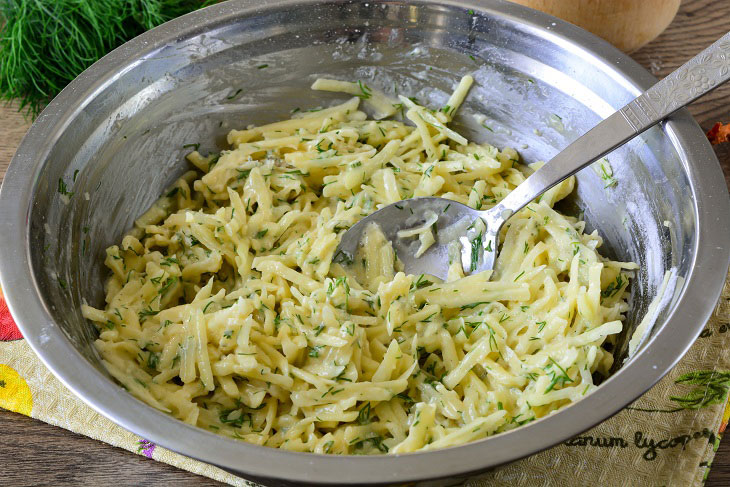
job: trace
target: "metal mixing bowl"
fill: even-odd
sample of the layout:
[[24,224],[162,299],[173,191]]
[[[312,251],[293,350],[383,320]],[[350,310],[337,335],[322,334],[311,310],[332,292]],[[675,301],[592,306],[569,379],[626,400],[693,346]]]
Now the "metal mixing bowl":
[[[92,345],[96,331],[80,314],[82,299],[100,307],[103,302],[104,248],[117,242],[132,223],[185,168],[183,145],[201,142],[201,152],[219,150],[228,129],[286,118],[293,109],[329,104],[344,97],[311,91],[307,88],[318,75],[344,79],[361,79],[392,93],[393,87],[433,107],[442,106],[459,76],[472,72],[477,82],[455,124],[471,138],[518,149],[527,161],[545,159],[653,83],[655,79],[625,55],[584,31],[540,13],[497,0],[466,3],[451,1],[274,1],[236,0],[181,17],[135,39],[99,61],[72,83],[41,113],[15,155],[0,193],[0,261],[3,289],[13,314],[28,342],[59,379],[91,406],[120,425],[160,445],[242,475],[271,482],[384,483],[446,479],[450,482],[547,448],[606,419],[643,393],[669,370],[693,343],[717,301],[730,259],[730,201],[717,160],[695,121],[684,111],[609,156],[619,184],[609,189],[593,170],[579,173],[577,195],[563,211],[584,211],[589,227],[600,230],[608,255],[641,264],[633,284],[627,330],[615,348],[616,370],[594,393],[558,413],[515,430],[463,446],[427,453],[375,457],[323,456],[280,451],[231,440],[185,424],[151,408],[128,394],[106,374]],[[666,270],[674,272],[647,340],[634,356],[627,358],[626,343],[652,300]],[[61,179],[74,194],[67,200],[57,192]],[[472,114],[484,114],[490,131],[479,126]]]

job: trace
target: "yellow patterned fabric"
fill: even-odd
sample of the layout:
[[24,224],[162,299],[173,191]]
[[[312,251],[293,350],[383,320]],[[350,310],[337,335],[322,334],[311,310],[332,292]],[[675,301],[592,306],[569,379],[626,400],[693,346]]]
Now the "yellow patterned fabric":
[[[727,398],[730,384],[730,280],[728,280],[718,305],[700,337],[679,364],[652,389],[620,413],[592,429],[548,450],[505,466],[468,482],[468,486],[515,485],[544,486],[558,485],[575,486],[598,484],[609,486],[637,485],[646,486],[702,486],[730,414]],[[0,406],[175,466],[231,485],[252,486],[257,485],[217,468],[169,451],[127,431],[95,412],[69,391],[49,372],[16,331],[0,293]]]

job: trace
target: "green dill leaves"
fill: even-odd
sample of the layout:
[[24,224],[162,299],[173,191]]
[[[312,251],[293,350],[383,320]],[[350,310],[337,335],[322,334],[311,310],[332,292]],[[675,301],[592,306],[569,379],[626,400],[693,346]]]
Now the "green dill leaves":
[[618,180],[614,176],[614,172],[612,167],[608,159],[602,158],[595,162],[591,166],[594,171],[602,180],[604,184],[604,188],[612,188],[618,184]]
[[485,304],[489,304],[489,302],[485,301],[481,301],[483,302],[477,302],[461,306],[460,309],[461,310],[469,309],[473,309],[480,305]]
[[352,257],[348,255],[348,254],[341,250],[337,250],[339,251],[333,256],[332,262],[341,264],[345,266],[347,266],[351,265],[353,261]]
[[472,272],[476,270],[478,265],[483,245],[482,239],[483,237],[482,232],[479,232],[471,242],[471,254],[470,271]]
[[140,322],[142,322],[148,318],[148,317],[153,316],[159,313],[160,310],[154,310],[149,306],[145,308],[138,312],[138,317]]
[[360,80],[357,81],[357,83],[360,91],[361,92],[356,95],[362,99],[368,99],[372,96],[372,92],[370,88],[364,83]]
[[573,379],[570,378],[565,369],[562,368],[552,357],[548,357],[550,363],[543,368],[551,379],[551,382],[544,392],[546,394],[551,391],[554,387],[559,386],[561,387],[568,383],[572,383]]
[[167,21],[216,2],[212,0],[182,0],[178,1],[160,0],[95,0],[91,2],[81,2],[74,0],[32,1],[0,2],[0,15],[5,23],[0,30],[0,99],[6,100],[19,99],[19,108],[33,117],[37,116],[46,104],[85,69],[118,46],[142,33]]
[[159,365],[160,355],[161,354],[150,351],[147,360],[147,367],[153,370],[157,370],[157,369]]
[[618,274],[615,279],[601,293],[602,298],[610,298],[622,291],[624,287],[627,282],[624,278],[622,274]]
[[416,290],[429,286],[433,284],[433,282],[427,279],[426,279],[424,274],[422,274],[418,276],[418,278],[411,285],[411,290]]
[[357,449],[363,448],[369,444],[369,445],[383,453],[387,453],[389,449],[383,442],[384,441],[383,437],[379,435],[368,437],[362,439],[358,437],[350,441],[350,445],[355,447]]
[[174,276],[167,279],[159,290],[158,293],[159,295],[164,296],[171,288],[173,286],[177,283],[178,279],[178,278]]
[[237,98],[243,91],[243,89],[239,88],[232,94],[226,97],[226,100],[233,100]]
[[248,412],[244,413],[241,409],[225,409],[220,411],[219,418],[220,423],[236,428],[241,428],[247,424],[250,429],[254,429],[252,413]]
[[62,195],[70,198],[74,193],[70,191],[69,190],[65,182],[61,177],[58,181],[57,192]]
[[180,263],[177,258],[173,257],[167,257],[161,261],[160,264],[162,266],[170,266],[173,264],[179,265]]
[[334,444],[334,440],[333,442],[332,440],[327,442],[324,445],[324,453],[328,454],[331,453],[331,450]]
[[359,411],[357,419],[357,423],[361,425],[367,425],[372,421],[371,416],[371,405],[368,401]]

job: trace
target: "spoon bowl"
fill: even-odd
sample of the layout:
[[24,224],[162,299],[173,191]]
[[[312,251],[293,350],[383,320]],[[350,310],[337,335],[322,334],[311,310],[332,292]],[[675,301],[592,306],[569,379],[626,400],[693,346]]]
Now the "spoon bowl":
[[[361,220],[350,228],[342,238],[335,254],[334,261],[344,265],[357,265],[355,257],[365,231],[370,224],[376,224],[387,240],[392,244],[394,251],[408,273],[432,275],[444,280],[447,278],[449,267],[455,258],[460,258],[464,273],[480,272],[493,269],[496,256],[497,232],[490,232],[486,222],[488,212],[480,211],[458,202],[443,198],[433,197],[420,197],[403,200],[386,206]],[[434,216],[437,220],[431,224],[431,231],[435,241],[422,254],[417,256],[420,243],[417,236],[403,236],[403,230],[421,227],[434,220]],[[479,219],[483,220],[486,231],[478,231]],[[454,240],[458,243],[458,253],[453,252]]]

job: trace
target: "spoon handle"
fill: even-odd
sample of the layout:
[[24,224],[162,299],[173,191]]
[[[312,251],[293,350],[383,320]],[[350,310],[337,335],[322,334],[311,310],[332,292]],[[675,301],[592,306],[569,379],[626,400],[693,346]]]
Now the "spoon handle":
[[721,38],[660,81],[576,140],[528,178],[497,205],[483,214],[489,233],[496,233],[507,218],[549,189],[667,117],[730,79],[730,32]]

